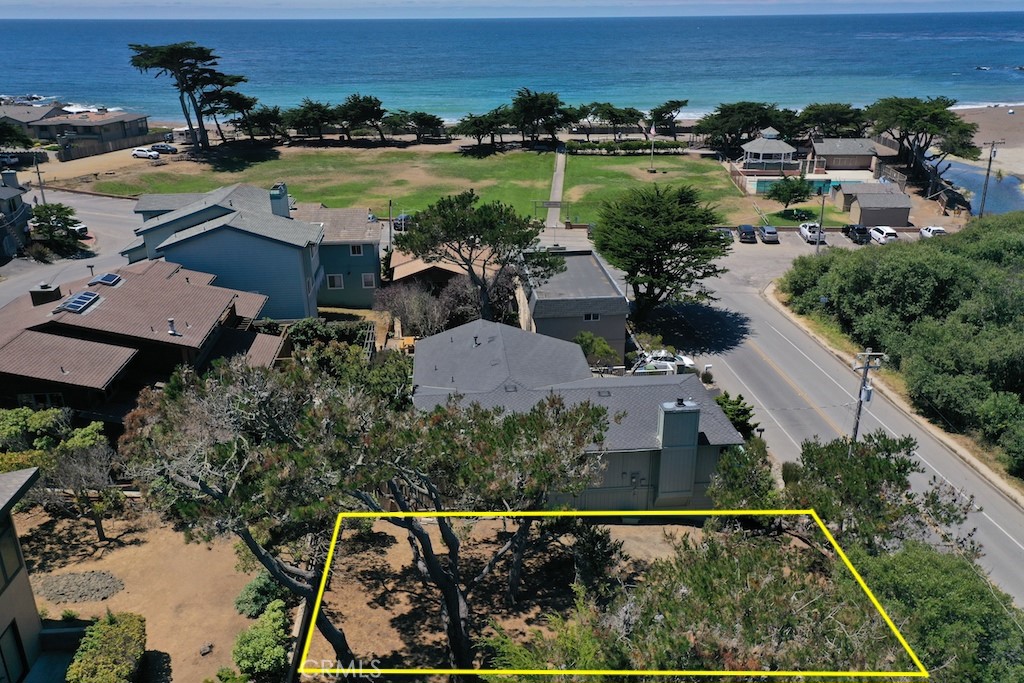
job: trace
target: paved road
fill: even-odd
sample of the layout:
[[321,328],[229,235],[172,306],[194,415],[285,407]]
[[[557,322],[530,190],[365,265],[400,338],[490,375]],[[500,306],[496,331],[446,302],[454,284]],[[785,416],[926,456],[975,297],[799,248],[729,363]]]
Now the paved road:
[[49,203],[64,203],[74,208],[79,219],[88,227],[90,235],[89,245],[96,252],[96,256],[80,260],[70,259],[61,260],[51,264],[40,264],[27,259],[16,259],[0,267],[0,277],[6,278],[0,283],[0,307],[42,282],[60,284],[89,275],[88,265],[93,265],[96,274],[127,264],[126,260],[118,252],[135,238],[133,230],[141,224],[141,218],[133,213],[135,201],[48,190],[45,197]]
[[[859,379],[850,366],[836,358],[768,302],[761,291],[787,268],[792,255],[814,251],[792,234],[784,234],[782,246],[735,244],[727,265],[733,270],[713,285],[720,299],[714,308],[719,312],[690,320],[689,334],[704,342],[705,352],[698,357],[699,363],[713,363],[716,382],[731,393],[742,393],[754,406],[772,452],[782,460],[798,460],[800,442],[818,435],[824,441],[852,431]],[[978,527],[976,538],[984,547],[985,556],[981,562],[997,585],[1014,597],[1019,606],[1024,603],[1024,512],[912,418],[877,391],[862,415],[861,434],[881,428],[892,435],[912,435],[919,444],[917,455],[927,473],[913,479],[914,488],[921,491],[934,475],[973,496],[984,510],[973,515],[968,525]],[[864,248],[885,248],[867,244]]]

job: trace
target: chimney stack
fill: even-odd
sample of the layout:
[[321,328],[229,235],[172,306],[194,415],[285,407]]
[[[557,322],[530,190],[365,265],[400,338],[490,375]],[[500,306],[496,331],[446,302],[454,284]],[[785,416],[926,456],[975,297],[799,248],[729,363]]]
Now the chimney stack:
[[167,318],[168,328],[168,333],[172,336],[181,336],[181,334],[177,331],[175,326],[175,322],[173,318]]
[[60,300],[63,296],[60,286],[53,287],[47,283],[43,282],[36,288],[30,290],[30,299],[33,307]]

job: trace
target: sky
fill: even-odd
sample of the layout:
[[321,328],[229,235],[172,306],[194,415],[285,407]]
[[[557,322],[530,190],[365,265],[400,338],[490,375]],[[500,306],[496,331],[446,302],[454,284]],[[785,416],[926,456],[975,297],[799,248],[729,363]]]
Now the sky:
[[802,0],[520,0],[514,3],[507,0],[292,0],[286,3],[279,0],[27,0],[0,0],[0,12],[7,18],[72,19],[187,19],[354,18],[438,18],[633,16],[821,14],[845,13],[862,14],[900,12],[1021,11],[1021,0],[867,0],[820,0],[813,2]]

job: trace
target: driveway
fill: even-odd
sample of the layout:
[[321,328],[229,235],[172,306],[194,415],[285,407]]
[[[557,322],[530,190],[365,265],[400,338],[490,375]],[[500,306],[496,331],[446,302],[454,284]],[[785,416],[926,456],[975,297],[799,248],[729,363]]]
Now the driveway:
[[97,255],[83,259],[63,259],[50,264],[41,264],[28,259],[15,259],[0,267],[0,306],[5,305],[41,282],[57,285],[89,275],[88,265],[92,265],[96,273],[114,269],[127,264],[127,260],[118,253],[135,238],[134,229],[141,224],[141,218],[133,213],[135,200],[118,199],[50,190],[46,190],[46,200],[51,203],[63,203],[75,209],[78,219],[89,228],[89,237],[86,244]]

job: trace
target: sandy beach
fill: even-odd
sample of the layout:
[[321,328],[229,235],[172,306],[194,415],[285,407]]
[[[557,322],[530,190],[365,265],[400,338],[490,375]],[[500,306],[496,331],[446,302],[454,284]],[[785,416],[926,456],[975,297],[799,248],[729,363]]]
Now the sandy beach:
[[985,166],[988,160],[988,149],[983,143],[1001,140],[1005,143],[997,145],[997,154],[992,167],[1018,176],[1024,176],[1024,107],[995,106],[989,107],[953,110],[966,121],[978,124],[978,131],[975,136],[975,143],[983,147],[981,158],[976,161],[966,161],[974,165]]

